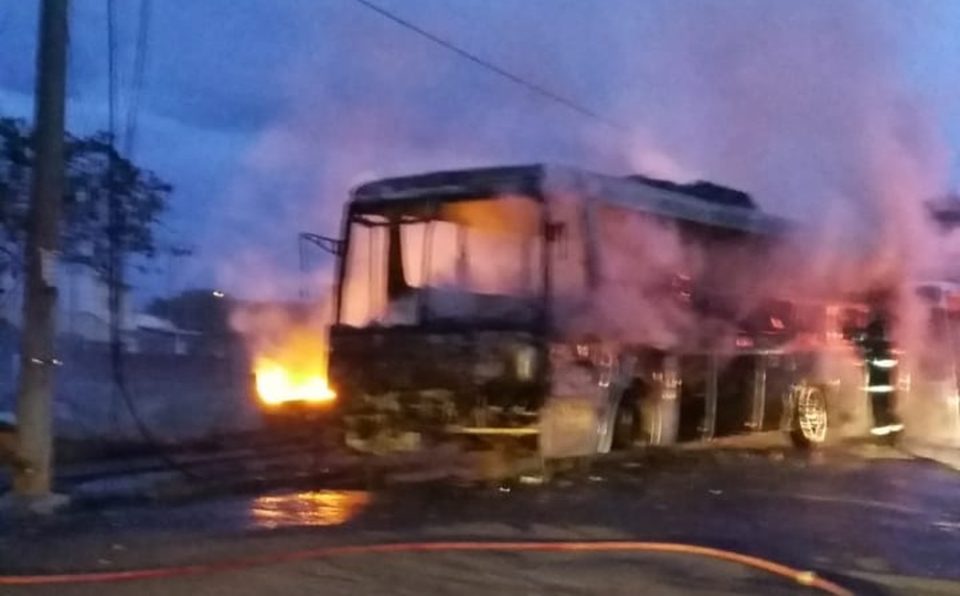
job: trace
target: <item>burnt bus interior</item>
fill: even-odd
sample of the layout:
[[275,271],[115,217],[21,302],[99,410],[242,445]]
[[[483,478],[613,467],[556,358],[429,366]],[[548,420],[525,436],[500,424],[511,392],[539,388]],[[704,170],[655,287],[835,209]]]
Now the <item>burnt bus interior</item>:
[[348,427],[362,436],[373,432],[364,426],[411,426],[423,433],[458,426],[524,426],[530,424],[545,394],[546,373],[543,363],[546,294],[544,212],[534,185],[485,187],[482,179],[464,187],[461,180],[446,181],[430,175],[407,180],[409,189],[388,189],[374,185],[359,188],[347,209],[344,226],[345,252],[340,262],[336,324],[331,329],[330,376],[343,395]]
[[355,205],[349,214],[346,250],[338,324],[351,327],[399,327],[454,328],[459,326],[531,329],[543,323],[541,305],[544,299],[543,259],[543,240],[539,232],[541,217],[539,203],[529,197],[501,197],[489,198],[472,197],[445,201],[407,201],[379,206]]

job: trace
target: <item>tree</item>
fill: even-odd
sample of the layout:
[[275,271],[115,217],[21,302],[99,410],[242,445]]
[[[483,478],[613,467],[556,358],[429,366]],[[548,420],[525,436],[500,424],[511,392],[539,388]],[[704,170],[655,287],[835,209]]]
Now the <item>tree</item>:
[[32,151],[24,122],[16,120],[0,118],[0,276],[17,273],[21,270],[22,248],[26,230],[26,217],[32,159]]
[[[139,167],[114,149],[108,133],[101,132],[85,137],[66,136],[66,180],[63,207],[61,246],[64,261],[85,264],[104,276],[108,273],[111,238],[115,230],[121,254],[153,257],[155,250],[154,227],[167,207],[172,187],[152,172]],[[0,117],[0,273],[19,273],[27,216],[29,184],[33,159],[31,132],[24,121]],[[120,223],[116,230],[111,228],[109,207],[111,158],[113,162],[114,188],[120,203]]]

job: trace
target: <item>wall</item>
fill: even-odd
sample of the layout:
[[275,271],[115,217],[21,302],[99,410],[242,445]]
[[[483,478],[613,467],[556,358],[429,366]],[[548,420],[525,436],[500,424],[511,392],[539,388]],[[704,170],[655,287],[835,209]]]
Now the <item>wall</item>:
[[[151,433],[160,439],[174,441],[203,438],[225,433],[256,429],[261,421],[252,395],[249,363],[241,355],[219,358],[214,356],[162,354],[125,354],[123,368],[130,398]],[[64,364],[57,371],[55,397],[55,433],[59,438],[139,441],[144,440],[113,382],[109,353],[105,345],[88,342],[73,342],[62,346],[58,352]],[[0,356],[0,409],[12,409],[15,393],[15,369],[11,364],[14,359],[10,349],[2,349]]]

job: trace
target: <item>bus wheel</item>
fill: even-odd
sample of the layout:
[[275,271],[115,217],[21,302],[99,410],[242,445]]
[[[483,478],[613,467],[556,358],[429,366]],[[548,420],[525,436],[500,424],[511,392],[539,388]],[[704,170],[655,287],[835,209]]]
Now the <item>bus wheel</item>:
[[828,419],[826,397],[824,392],[820,387],[805,385],[799,385],[792,389],[793,394],[794,414],[790,434],[792,442],[797,448],[811,448],[823,443],[827,439],[828,427]]
[[639,437],[641,428],[641,420],[639,402],[630,394],[624,396],[619,403],[613,424],[613,434],[611,448],[618,451],[632,448],[636,443]]

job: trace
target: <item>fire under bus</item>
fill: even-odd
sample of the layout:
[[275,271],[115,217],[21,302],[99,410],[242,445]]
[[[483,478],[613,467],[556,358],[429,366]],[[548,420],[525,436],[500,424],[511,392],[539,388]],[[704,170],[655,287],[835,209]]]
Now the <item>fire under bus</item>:
[[[862,302],[765,300],[744,309],[743,293],[765,275],[764,258],[788,231],[784,221],[758,210],[746,193],[706,183],[683,185],[637,176],[619,178],[553,166],[532,165],[443,172],[374,181],[356,188],[345,210],[342,241],[338,245],[335,321],[329,332],[329,376],[336,395],[329,412],[348,447],[370,453],[417,449],[455,437],[528,437],[546,458],[577,457],[643,444],[665,444],[751,431],[782,429],[803,446],[824,441],[829,436],[866,434],[870,430],[868,392],[889,389],[869,387],[863,353],[851,339],[868,324],[869,310]],[[894,361],[885,382],[891,391],[898,381]]]

